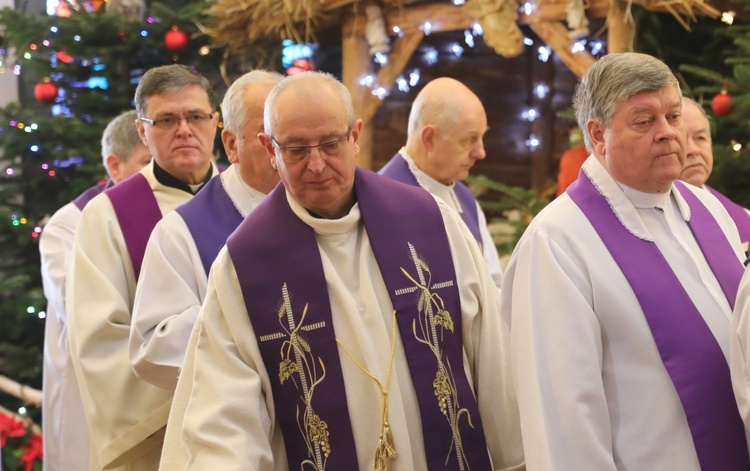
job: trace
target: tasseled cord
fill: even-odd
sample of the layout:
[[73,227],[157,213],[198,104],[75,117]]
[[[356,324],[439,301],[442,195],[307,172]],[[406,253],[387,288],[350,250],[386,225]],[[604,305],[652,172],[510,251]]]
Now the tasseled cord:
[[338,338],[336,341],[355,364],[359,368],[376,382],[381,390],[383,401],[380,436],[375,454],[374,465],[374,471],[388,471],[390,468],[390,461],[396,457],[396,452],[394,443],[388,420],[388,394],[395,351],[396,337],[396,311],[394,310],[392,314],[392,343],[386,384],[385,388],[377,378],[354,359],[352,355]]

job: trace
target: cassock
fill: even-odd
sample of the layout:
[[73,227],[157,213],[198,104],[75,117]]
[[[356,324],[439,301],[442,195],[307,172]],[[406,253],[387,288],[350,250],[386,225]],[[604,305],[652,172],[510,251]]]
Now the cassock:
[[741,415],[746,427],[750,429],[750,369],[748,361],[750,354],[750,274],[750,269],[746,268],[740,283],[733,315],[730,339],[730,366],[733,387]]
[[[279,381],[278,362],[267,369],[230,252],[226,247],[218,256],[209,275],[207,296],[193,331],[171,411],[160,470],[198,470],[289,469],[287,454],[271,384]],[[361,469],[372,469],[382,423],[382,392],[375,377],[384,385],[392,360],[391,379],[388,391],[388,420],[397,452],[391,470],[426,470],[427,460],[419,406],[399,333],[394,340],[394,310],[360,212],[363,203],[356,203],[346,216],[332,221],[313,217],[287,194],[283,194],[294,216],[313,232],[322,265],[333,324],[339,346],[337,352],[346,393],[328,398],[333,403],[346,401],[354,442],[355,464]],[[435,197],[444,224],[455,274],[461,306],[460,314],[452,313],[457,323],[460,315],[463,367],[477,399],[482,427],[493,469],[524,469],[515,396],[511,385],[508,358],[508,331],[498,315],[498,290],[483,265],[481,253],[466,225],[448,205]],[[246,223],[268,205],[273,193],[252,214]],[[438,458],[442,464],[451,448],[448,443]],[[272,237],[275,227],[257,227]],[[325,377],[332,374],[329,359]],[[283,267],[284,256],[277,261]]]
[[[171,403],[171,393],[138,379],[131,369],[128,352],[128,341],[136,282],[136,271],[110,197],[106,193],[93,199],[82,212],[76,235],[73,258],[68,280],[66,305],[70,324],[69,334],[71,354],[83,401],[90,434],[90,445],[98,463],[92,460],[91,469],[114,468],[118,466],[140,471],[157,469],[166,421]],[[107,191],[122,189],[130,180],[143,178],[152,192],[161,217],[192,197],[190,192],[160,183],[154,174],[154,160],[139,173]],[[133,205],[138,212],[143,210],[142,206]],[[140,215],[136,212],[135,223],[139,222]]]
[[[568,190],[533,220],[515,250],[504,276],[501,314],[511,328],[513,372],[521,414],[524,448],[530,470],[666,470],[697,471],[701,469],[683,405],[654,340],[654,335],[631,285],[584,213],[571,197]],[[686,222],[691,218],[690,209],[674,184],[667,194],[642,193],[616,182],[597,159],[591,156],[582,167],[595,187],[603,194],[617,219],[635,238],[653,240],[689,296],[708,330],[704,342],[708,345],[718,344],[719,367],[729,358],[730,303]],[[744,259],[736,227],[719,202],[705,191],[685,185],[713,215],[730,245],[726,249],[733,261]],[[647,283],[655,282],[665,274],[642,271]],[[746,436],[740,424],[737,440],[746,448]],[[675,292],[665,292],[658,297],[671,304]],[[717,412],[706,406],[697,415],[710,416]],[[728,408],[735,414],[735,406],[729,390]]]
[[[448,206],[461,215],[464,211],[455,190],[455,182],[449,185],[446,185],[438,181],[419,169],[408,154],[403,146],[399,152],[400,156],[407,162],[409,169],[420,186],[435,196],[442,199]],[[498,253],[491,235],[487,227],[486,217],[475,198],[474,203],[476,207],[478,222],[477,227],[481,237],[481,250],[486,265],[498,289],[502,282],[503,273]],[[382,173],[386,167],[385,167],[378,173]]]
[[69,352],[67,317],[65,310],[65,293],[66,277],[70,262],[76,228],[83,207],[94,197],[111,185],[109,181],[89,189],[73,201],[60,208],[45,225],[39,243],[41,259],[43,290],[48,303],[46,311],[43,380],[43,406],[42,410],[44,455],[44,468],[48,471],[65,471],[73,469],[86,470],[89,465],[88,431],[80,394]]
[[[220,175],[220,180],[213,181],[208,185],[222,185],[216,190],[223,192],[224,198],[217,197],[205,202],[195,216],[198,225],[192,229],[203,232],[215,228],[226,234],[216,247],[206,247],[208,260],[204,261],[188,224],[179,209],[168,214],[154,228],[144,255],[143,267],[136,290],[130,338],[130,356],[134,371],[140,378],[164,389],[174,390],[177,382],[178,371],[182,366],[185,353],[192,328],[206,293],[208,273],[207,267],[223,245],[227,237],[233,230],[264,198],[265,194],[249,186],[242,178],[236,165],[232,165]],[[191,206],[212,194],[207,186],[185,205]],[[216,217],[225,212],[231,213],[226,217]],[[227,227],[215,227],[225,221]]]

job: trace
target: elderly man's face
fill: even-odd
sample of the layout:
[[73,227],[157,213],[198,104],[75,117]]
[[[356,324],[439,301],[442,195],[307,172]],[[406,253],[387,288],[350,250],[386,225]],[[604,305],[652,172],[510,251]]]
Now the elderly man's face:
[[[293,90],[286,90],[277,98],[275,110],[272,114],[274,135],[266,139],[266,148],[272,155],[281,179],[287,190],[296,201],[311,212],[328,219],[339,218],[347,214],[353,203],[353,188],[356,159],[359,149],[357,142],[362,124],[360,119],[349,129],[344,108],[338,95],[327,87],[322,87],[313,94],[300,96]],[[310,149],[301,146],[320,146]]]
[[457,126],[453,129],[436,129],[431,142],[431,147],[428,152],[427,168],[424,169],[431,177],[445,184],[449,184],[457,180],[462,180],[468,177],[470,170],[477,161],[486,157],[483,141],[483,137],[487,130],[487,119],[484,109],[479,101],[472,101],[462,104],[459,110],[460,115]]
[[683,119],[686,129],[687,135],[686,146],[687,154],[685,166],[680,176],[680,179],[696,186],[702,186],[711,174],[713,166],[712,141],[708,121],[701,111],[697,107],[692,101],[683,101]]
[[263,111],[265,99],[274,85],[272,82],[261,82],[248,85],[243,94],[247,117],[244,127],[239,132],[237,136],[225,129],[222,133],[222,140],[230,162],[239,164],[240,175],[247,184],[259,191],[269,193],[279,181],[279,175],[272,166],[266,150],[260,142],[257,136],[263,131]]
[[[137,124],[141,138],[148,146],[154,159],[159,166],[175,177],[189,184],[199,184],[206,173],[212,155],[219,113],[212,112],[212,106],[206,93],[200,86],[192,85],[176,92],[148,97],[146,104],[146,118],[157,121],[169,117],[180,120],[173,128],[167,129],[138,120]],[[183,118],[192,114],[199,114],[210,117],[197,124],[190,124]]]
[[682,107],[680,94],[675,86],[670,85],[657,91],[637,93],[618,105],[609,128],[590,120],[588,124],[588,130],[595,148],[595,154],[616,180],[637,190],[654,193],[668,191],[673,181],[678,178],[685,160],[685,132],[681,114]]

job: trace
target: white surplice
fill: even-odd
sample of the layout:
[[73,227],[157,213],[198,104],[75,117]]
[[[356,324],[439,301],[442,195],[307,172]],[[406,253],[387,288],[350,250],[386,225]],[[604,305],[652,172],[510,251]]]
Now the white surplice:
[[[137,471],[146,471],[157,468],[160,448],[163,442],[164,424],[169,412],[172,394],[138,379],[131,369],[128,351],[128,341],[136,283],[132,263],[110,199],[107,195],[99,195],[88,204],[82,213],[76,234],[73,257],[68,280],[66,305],[69,321],[69,334],[71,354],[81,392],[90,433],[90,445],[99,463],[91,462],[91,469],[121,465]],[[155,180],[153,161],[141,170],[153,191],[162,214],[166,214],[193,196],[188,192],[164,185]]]
[[[182,364],[192,328],[206,293],[207,275],[191,232],[179,212],[173,211],[165,216],[154,228],[145,252],[143,266],[136,291],[130,337],[130,358],[135,373],[142,379],[162,388],[173,391],[177,383],[178,371]],[[222,185],[234,206],[244,219],[263,199],[265,194],[252,188],[241,178],[238,165],[232,165],[220,175]],[[212,221],[210,212],[205,218],[205,224],[210,225]]]
[[[278,380],[278,373],[267,370],[262,360],[231,258],[225,247],[213,265],[209,278],[207,296],[190,340],[184,368],[180,376],[170,416],[160,470],[286,470],[288,466],[281,431],[275,417],[271,381]],[[498,313],[498,290],[481,262],[482,255],[469,230],[454,211],[438,199],[448,237],[460,295],[465,370],[476,394],[489,450],[495,470],[524,470],[516,401],[510,378],[508,332]],[[392,306],[375,259],[356,204],[347,215],[337,220],[318,219],[311,216],[286,194],[292,208],[299,218],[314,229],[323,263],[336,335],[363,366],[376,377],[385,382],[391,352]],[[420,471],[426,469],[419,408],[400,338],[397,334],[389,400],[389,420],[398,457],[390,464],[393,471]],[[339,353],[359,468],[371,470],[380,432],[382,396],[376,382],[361,371],[339,347]],[[258,228],[273,237],[272,228]]]
[[[700,467],[684,411],[673,384],[663,364],[644,314],[627,280],[580,208],[565,194],[556,199],[533,220],[515,250],[506,271],[502,291],[502,316],[511,328],[513,374],[519,400],[524,446],[529,469],[592,471],[623,470],[663,470],[700,471]],[[731,311],[728,302],[687,225],[691,211],[674,186],[667,194],[647,194],[618,184],[593,156],[582,167],[607,198],[621,223],[636,236],[656,243],[706,322],[724,354],[728,357]],[[744,259],[737,229],[720,202],[710,193],[688,185],[714,216],[740,260]],[[642,273],[647,278],[658,274]]]

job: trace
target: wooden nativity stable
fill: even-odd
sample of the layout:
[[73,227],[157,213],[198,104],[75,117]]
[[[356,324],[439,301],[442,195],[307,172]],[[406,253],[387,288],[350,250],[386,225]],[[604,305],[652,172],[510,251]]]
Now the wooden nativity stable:
[[[377,171],[405,144],[410,105],[423,85],[435,77],[448,76],[463,82],[481,98],[487,113],[489,130],[485,137],[486,159],[477,163],[472,172],[506,184],[547,192],[554,187],[559,157],[568,147],[569,129],[576,127],[575,121],[557,115],[570,109],[573,90],[579,78],[595,60],[599,41],[603,46],[599,54],[632,49],[633,25],[629,10],[634,2],[650,10],[672,13],[688,29],[690,21],[699,15],[719,16],[719,11],[702,0],[443,0],[421,1],[397,0],[216,0],[209,12],[212,22],[209,31],[216,45],[227,49],[227,54],[262,54],[285,38],[298,42],[338,43],[341,53],[340,77],[353,95],[356,115],[364,120],[359,165]],[[389,59],[382,67],[374,61],[376,51]],[[583,48],[579,41],[584,38],[588,41]]]

